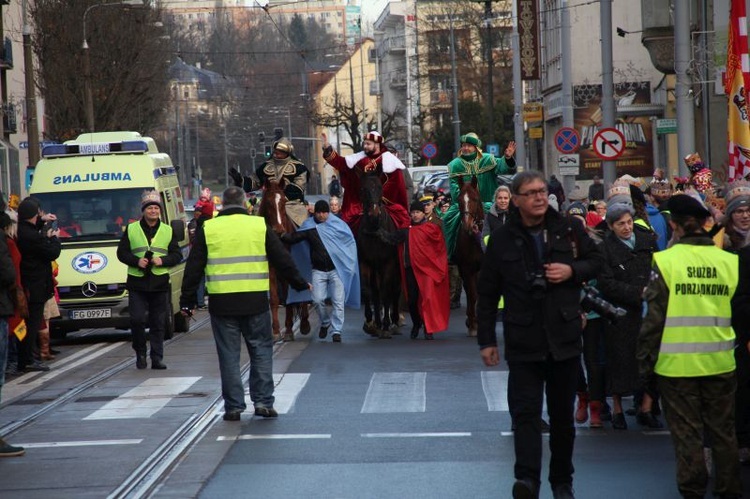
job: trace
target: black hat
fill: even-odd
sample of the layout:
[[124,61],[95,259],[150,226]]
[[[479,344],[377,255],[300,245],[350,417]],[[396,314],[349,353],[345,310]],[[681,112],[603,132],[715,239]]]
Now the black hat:
[[671,197],[668,202],[668,208],[671,214],[676,217],[685,216],[690,216],[698,218],[706,218],[712,215],[708,210],[700,201],[689,195],[683,194],[679,194]]
[[646,204],[645,196],[642,190],[636,186],[630,184],[629,188],[631,197],[634,202],[639,202],[644,205]]
[[586,208],[582,203],[578,202],[574,202],[568,207],[567,214],[573,216],[580,216],[585,218],[587,213]]
[[319,200],[315,203],[314,208],[314,212],[317,213],[329,213],[330,211],[329,203],[324,200]]
[[20,204],[17,211],[19,220],[23,221],[31,219],[39,213],[40,205],[37,199],[30,197],[26,197]]
[[424,206],[421,202],[416,201],[411,203],[410,208],[410,212],[419,211],[425,213]]

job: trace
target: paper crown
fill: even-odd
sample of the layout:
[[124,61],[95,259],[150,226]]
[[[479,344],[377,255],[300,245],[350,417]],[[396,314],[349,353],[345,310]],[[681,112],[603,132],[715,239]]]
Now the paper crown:
[[672,186],[667,180],[663,179],[654,179],[649,186],[652,194],[663,195],[667,195],[671,194],[672,190]]
[[630,184],[625,180],[621,178],[615,181],[610,188],[607,193],[607,202],[609,203],[611,199],[617,196],[626,196],[629,198],[631,197],[630,190]]
[[738,180],[728,185],[725,197],[726,202],[729,203],[738,198],[744,196],[750,197],[750,182],[743,180]]

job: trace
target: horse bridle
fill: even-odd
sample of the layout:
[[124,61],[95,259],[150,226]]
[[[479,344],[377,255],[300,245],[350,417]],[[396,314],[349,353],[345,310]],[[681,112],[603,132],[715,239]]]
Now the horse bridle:
[[[468,194],[464,193],[462,197],[467,197],[466,201],[465,206],[459,200],[459,207],[464,210],[461,214],[463,219],[467,222],[471,221],[471,226],[473,231],[478,233],[482,231],[483,229],[484,218],[479,216],[479,220],[477,216],[476,210],[469,211],[468,206]],[[481,203],[481,201],[476,201],[477,203]]]

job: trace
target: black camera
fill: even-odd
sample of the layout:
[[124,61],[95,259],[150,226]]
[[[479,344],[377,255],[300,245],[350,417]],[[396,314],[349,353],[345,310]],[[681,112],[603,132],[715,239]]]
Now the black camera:
[[151,250],[149,250],[144,253],[144,258],[145,258],[151,263],[154,254],[153,253]]
[[532,299],[542,299],[544,296],[544,294],[547,290],[547,281],[543,273],[530,274],[529,279],[531,289]]
[[601,292],[596,288],[585,283],[583,286],[585,293],[580,303],[583,309],[587,312],[594,312],[614,323],[615,322],[626,315],[626,310],[616,306],[601,297]]

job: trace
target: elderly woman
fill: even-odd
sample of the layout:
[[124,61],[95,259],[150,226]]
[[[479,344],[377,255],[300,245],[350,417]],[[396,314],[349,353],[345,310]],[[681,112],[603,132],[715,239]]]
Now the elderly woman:
[[[630,395],[641,388],[636,357],[636,342],[642,320],[642,294],[649,281],[653,253],[657,249],[655,234],[634,225],[634,208],[627,203],[615,203],[607,207],[606,221],[610,229],[601,245],[606,257],[606,263],[597,284],[604,298],[613,304],[626,310],[627,314],[615,323],[608,323],[605,327],[605,340],[607,371],[607,391],[613,396],[612,429],[623,430],[627,428],[622,405],[622,397]],[[649,428],[661,428],[662,424],[651,412],[653,397],[647,390],[637,415],[638,423]]]
[[486,251],[486,242],[489,235],[498,228],[505,224],[509,215],[510,202],[511,198],[511,193],[508,186],[503,185],[498,187],[495,191],[493,198],[494,202],[488,213],[485,216],[482,233],[481,241],[483,251]]

